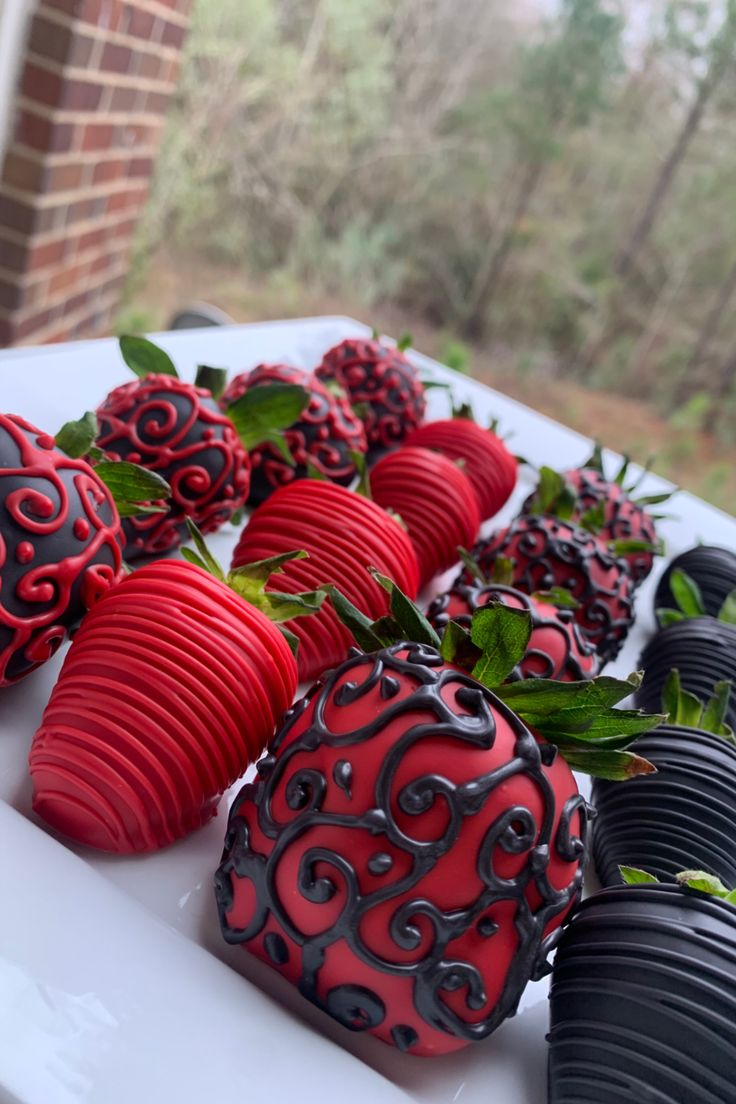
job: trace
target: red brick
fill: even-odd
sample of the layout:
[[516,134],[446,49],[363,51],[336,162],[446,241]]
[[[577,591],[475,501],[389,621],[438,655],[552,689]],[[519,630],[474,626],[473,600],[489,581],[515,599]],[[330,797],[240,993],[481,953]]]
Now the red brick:
[[114,112],[128,111],[132,110],[135,104],[138,93],[135,88],[115,88],[112,92],[110,106],[110,110]]
[[23,304],[23,288],[4,279],[0,279],[0,308],[8,310],[18,310]]
[[102,95],[103,89],[101,85],[75,79],[71,79],[66,81],[61,91],[60,106],[67,109],[93,111],[98,108]]
[[133,56],[133,50],[129,47],[114,43],[108,42],[104,47],[100,67],[102,70],[120,73],[128,73],[131,68],[131,64]]
[[99,273],[108,269],[117,261],[117,254],[104,254],[95,260],[90,267],[90,275],[94,275]]
[[21,80],[21,91],[27,97],[50,106],[56,106],[59,102],[62,86],[62,78],[56,73],[28,61],[24,68]]
[[171,23],[165,23],[161,38],[162,45],[181,48],[186,35],[186,29],[179,24]]
[[27,243],[20,245],[15,242],[0,240],[0,267],[11,272],[21,274],[25,272],[27,260]]
[[68,266],[51,278],[49,285],[49,294],[53,296],[58,291],[72,288],[87,274],[89,263],[85,261],[79,264]]
[[72,297],[65,303],[63,313],[65,315],[73,315],[88,303],[90,299],[90,290],[85,290]]
[[88,64],[95,44],[93,39],[82,35],[75,29],[68,58],[69,64],[79,67],[84,67]]
[[108,231],[104,228],[97,228],[86,233],[81,236],[78,241],[78,253],[83,253],[88,250],[102,245],[108,236]]
[[22,322],[15,324],[13,332],[13,340],[19,341],[31,336],[48,324],[52,316],[51,310],[47,309],[37,314],[36,314]]
[[71,42],[73,37],[71,27],[65,27],[50,21],[37,14],[32,20],[29,42],[29,47],[32,52],[59,62],[65,62],[68,56]]
[[53,191],[65,192],[78,189],[82,183],[85,166],[78,164],[68,164],[49,167],[45,170],[42,190],[46,193]]
[[83,151],[89,151],[106,149],[110,148],[113,139],[114,129],[111,124],[88,124],[84,130],[81,147]]
[[152,13],[146,11],[134,4],[129,11],[129,18],[127,31],[130,35],[144,39],[150,39],[153,30],[155,19]]
[[95,166],[92,178],[93,184],[119,179],[123,177],[125,169],[125,161],[121,160],[109,160],[100,162]]
[[169,94],[157,92],[149,92],[146,97],[145,104],[145,110],[147,113],[162,114],[167,110],[170,98]]
[[139,191],[132,192],[126,191],[122,191],[113,194],[108,198],[107,205],[107,211],[111,213],[124,210],[138,203],[141,195]]
[[127,175],[131,178],[149,178],[152,174],[154,166],[153,158],[149,157],[134,158],[129,162]]
[[145,53],[141,55],[139,70],[139,75],[147,79],[160,79],[161,73],[167,66],[166,61],[151,53]]
[[4,319],[0,318],[0,347],[7,347],[14,341],[14,328],[12,322],[8,319]]
[[34,149],[51,152],[63,152],[71,148],[75,128],[72,124],[56,122],[23,109],[20,113],[16,129],[16,137],[17,141]]
[[44,268],[59,263],[63,260],[67,246],[65,238],[39,245],[32,246],[28,254],[27,271],[36,272]]
[[69,328],[62,328],[44,339],[44,344],[61,343],[69,340],[73,331]]
[[126,239],[132,234],[136,227],[137,223],[137,218],[132,218],[118,224],[114,232],[115,239]]
[[44,8],[52,9],[73,17],[79,16],[82,6],[83,0],[41,0],[39,8],[42,13]]
[[[29,204],[17,201],[0,193],[0,226],[4,226],[22,233],[29,233],[34,227],[38,212]],[[3,247],[0,243],[0,251]]]
[[39,189],[43,175],[43,162],[29,158],[17,150],[11,147],[6,157],[3,175],[3,179],[6,184],[33,193]]

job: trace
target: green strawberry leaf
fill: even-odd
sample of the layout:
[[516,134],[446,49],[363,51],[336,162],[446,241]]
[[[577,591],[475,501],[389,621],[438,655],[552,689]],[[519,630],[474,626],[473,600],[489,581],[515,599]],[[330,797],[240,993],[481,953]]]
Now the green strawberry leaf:
[[274,436],[277,432],[288,428],[296,422],[309,402],[309,392],[301,385],[273,382],[250,388],[241,397],[228,407],[227,414],[233,423],[245,448],[249,451],[265,441],[274,442]]
[[580,465],[581,470],[589,469],[604,475],[604,470],[602,450],[602,446],[599,441],[595,441],[593,451],[587,461]]
[[455,418],[475,421],[474,411],[470,402],[468,401],[462,401],[456,405],[453,402],[452,409],[452,417]]
[[657,608],[656,612],[656,617],[661,627],[665,627],[672,624],[682,621],[686,619],[686,615],[678,610]]
[[476,612],[472,618],[471,633],[472,643],[481,650],[482,654],[472,671],[472,676],[490,689],[494,689],[506,680],[525,655],[532,629],[532,619],[527,610],[515,609],[499,603],[488,604]]
[[89,456],[99,431],[96,415],[88,410],[81,419],[65,423],[55,435],[56,447],[72,459],[76,459]]
[[499,585],[512,586],[514,581],[514,561],[510,558],[498,555],[493,562],[491,574],[491,582]]
[[714,685],[712,696],[703,709],[700,723],[700,727],[712,733],[726,736],[730,733],[730,729],[725,720],[727,714],[731,687],[730,681],[723,680]]
[[632,553],[643,552],[650,552],[656,555],[660,555],[664,554],[665,548],[663,541],[651,542],[643,540],[625,539],[610,541],[608,546],[614,556],[621,557]]
[[663,710],[667,715],[670,723],[676,723],[679,706],[681,687],[679,672],[676,668],[672,668],[668,674],[663,685],[661,701]]
[[358,481],[355,488],[355,492],[370,500],[372,499],[369,470],[365,453],[357,450],[349,450],[348,455],[355,467],[358,477]]
[[547,466],[542,466],[539,470],[539,482],[529,510],[530,514],[553,514],[563,520],[570,520],[577,506],[577,496],[562,474]]
[[292,631],[285,628],[284,625],[278,625],[279,630],[285,639],[295,659],[298,657],[299,639]]
[[441,389],[449,391],[450,387],[450,384],[445,382],[422,378],[421,382],[424,392],[433,389]]
[[560,609],[569,609],[574,610],[580,608],[580,604],[574,597],[568,589],[562,587],[554,586],[547,590],[533,592],[532,597],[538,601],[550,604]]
[[[268,607],[270,619],[276,623],[288,621],[296,617],[318,613],[327,594],[323,589],[306,592],[294,593],[282,593],[274,591],[263,591],[263,601]],[[240,594],[253,604],[257,604],[252,596]],[[239,593],[239,585],[243,580],[239,579],[234,589]]]
[[627,742],[659,725],[666,719],[665,715],[647,714],[637,710],[625,710],[614,708],[591,714],[590,708],[583,706],[564,709],[550,716],[540,716],[524,711],[524,719],[531,727],[543,730],[545,738],[553,742],[561,741],[569,736],[585,742],[598,742],[603,740],[625,738]]
[[369,568],[369,572],[375,581],[388,593],[390,600],[390,610],[393,616],[397,620],[405,634],[404,639],[418,643],[429,645],[439,650],[441,641],[438,634],[423,614],[392,580],[378,572],[375,568]]
[[676,721],[677,724],[695,728],[699,727],[703,710],[703,705],[700,699],[693,694],[681,688],[679,699]]
[[685,870],[675,875],[675,880],[679,885],[721,898],[726,898],[730,891],[717,877],[705,871],[699,870]]
[[165,351],[144,337],[132,335],[124,335],[119,338],[119,346],[122,357],[126,364],[139,378],[143,378],[150,374],[168,375],[178,378],[178,374],[174,363]]
[[661,493],[648,495],[639,497],[633,500],[636,505],[642,508],[652,505],[659,505],[669,500],[675,492],[673,490]]
[[723,900],[729,904],[736,905],[736,888],[727,894],[727,896]]
[[283,553],[264,559],[244,564],[237,568],[232,569],[229,575],[238,578],[244,578],[264,585],[272,575],[282,573],[285,564],[294,560],[302,560],[310,558],[308,552],[302,549]]
[[[203,566],[206,571],[220,581],[225,582],[225,574],[220,564],[212,554],[207,546],[203,535],[198,527],[191,518],[187,517],[186,522],[190,537],[194,542],[200,561],[200,566]],[[194,562],[190,556],[186,556],[189,562]],[[182,552],[186,551],[182,548]]]
[[564,749],[564,757],[571,769],[610,781],[624,781],[642,774],[656,773],[656,768],[648,760],[628,751]]
[[165,512],[166,507],[160,505],[161,500],[168,499],[171,494],[171,487],[158,473],[126,461],[111,461],[103,460],[96,464],[94,469],[99,478],[103,481],[112,495],[121,517],[139,513]]
[[717,618],[719,621],[732,624],[736,624],[736,589],[734,589],[726,597],[718,613]]
[[214,399],[219,399],[225,388],[227,380],[227,370],[222,368],[217,368],[204,365],[199,365],[197,369],[195,380],[195,385],[204,388],[209,391]]
[[411,333],[407,332],[403,332],[400,336],[397,342],[397,349],[403,353],[413,345],[413,339]]
[[681,569],[676,569],[670,574],[669,585],[678,607],[688,617],[696,617],[705,615],[706,611],[701,591],[696,582]]
[[364,652],[368,653],[380,650],[384,645],[380,637],[375,633],[372,620],[364,614],[334,585],[327,585],[326,589],[334,609],[341,622],[347,627],[358,645]]
[[633,693],[641,684],[641,674],[633,673],[625,681],[604,675],[590,681],[570,682],[558,682],[536,678],[505,684],[494,691],[516,712],[542,717],[551,717],[562,710],[575,706],[587,708],[593,711],[612,707]]
[[605,523],[605,509],[606,503],[602,498],[596,505],[588,510],[581,516],[579,524],[585,530],[595,535],[600,532]]
[[625,884],[629,885],[650,884],[659,884],[659,879],[655,876],[641,869],[623,865],[619,865],[619,872]]
[[479,658],[480,654],[479,649],[473,643],[469,632],[456,621],[450,620],[445,628],[441,640],[440,653],[445,661],[468,670],[472,670]]
[[462,546],[458,546],[457,551],[460,560],[471,576],[473,580],[484,586],[489,583],[478,563],[473,557],[471,553]]
[[622,463],[620,468],[614,479],[615,483],[623,487],[631,461],[630,457],[626,455],[622,456]]
[[328,478],[322,469],[316,466],[310,458],[307,458],[306,469],[307,478],[319,481],[328,482]]

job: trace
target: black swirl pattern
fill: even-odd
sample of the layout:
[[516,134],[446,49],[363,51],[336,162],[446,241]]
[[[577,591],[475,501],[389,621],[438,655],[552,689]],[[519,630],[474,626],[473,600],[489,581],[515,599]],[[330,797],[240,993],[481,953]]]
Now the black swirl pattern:
[[[578,602],[574,617],[585,639],[592,643],[603,661],[613,660],[618,653],[634,620],[634,581],[624,560],[615,558],[600,540],[581,527],[547,516],[520,516],[507,528],[475,546],[473,556],[486,576],[491,577],[495,560],[500,556],[513,562],[513,585],[527,594],[548,590],[555,586],[567,589]],[[466,584],[473,580],[467,568],[460,577]]]
[[352,405],[360,409],[366,431],[369,453],[372,458],[402,443],[411,430],[421,423],[425,410],[424,390],[417,369],[401,351],[376,339],[366,340],[356,339],[344,341],[327,352],[317,370],[317,376],[324,380],[335,380],[347,390]]
[[47,660],[64,640],[67,632],[106,589],[120,578],[122,563],[120,521],[109,491],[83,459],[72,460],[55,448],[54,439],[15,415],[0,415],[0,686],[15,682]]
[[525,656],[508,677],[512,680],[534,677],[550,678],[562,681],[577,681],[593,677],[597,672],[598,664],[595,648],[584,639],[571,609],[557,609],[539,602],[515,588],[498,584],[483,585],[464,583],[461,576],[448,591],[436,597],[427,610],[427,618],[440,634],[451,619],[470,630],[473,613],[490,602],[500,602],[513,608],[526,610],[531,617],[532,630]]
[[[554,931],[580,893],[583,872],[588,808],[569,778],[565,789],[550,778],[557,750],[542,744],[496,697],[470,677],[447,668],[435,649],[403,643],[368,656],[356,653],[293,707],[259,769],[260,781],[244,786],[231,810],[223,857],[214,882],[223,937],[278,965],[306,997],[353,1030],[371,1030],[390,1043],[417,1053],[434,1053],[486,1037],[515,1010],[527,981],[546,971],[546,957],[557,938]],[[271,934],[277,932],[289,952],[274,956]],[[407,999],[395,998],[398,981]]]
[[294,463],[290,464],[274,444],[267,441],[251,451],[251,486],[249,502],[254,505],[260,504],[278,487],[307,475],[310,464],[327,479],[347,486],[356,475],[356,467],[350,452],[364,453],[367,448],[365,432],[361,421],[353,411],[346,397],[333,393],[311,372],[283,364],[261,364],[251,372],[235,376],[221,398],[224,410],[252,387],[277,382],[296,384],[306,388],[309,393],[309,401],[298,420],[284,432],[284,439]]
[[220,410],[208,391],[171,376],[154,375],[123,385],[109,394],[97,411],[100,428],[97,444],[111,458],[133,462],[157,472],[170,484],[172,492],[164,513],[142,514],[124,519],[123,526],[127,541],[126,559],[163,554],[177,547],[186,534],[186,518],[190,517],[204,533],[214,531],[226,522],[246,501],[250,480],[248,456],[231,422]]

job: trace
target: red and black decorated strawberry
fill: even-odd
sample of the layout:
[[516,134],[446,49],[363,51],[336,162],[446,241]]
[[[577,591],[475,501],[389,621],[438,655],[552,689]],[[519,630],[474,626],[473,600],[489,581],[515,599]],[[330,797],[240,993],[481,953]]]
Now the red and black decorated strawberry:
[[297,421],[283,432],[283,440],[292,462],[286,458],[283,445],[267,440],[250,451],[251,469],[250,503],[259,505],[279,486],[307,476],[310,466],[327,479],[345,485],[349,484],[356,475],[356,465],[350,453],[366,453],[367,445],[364,427],[345,398],[333,393],[311,372],[284,364],[262,364],[250,372],[235,377],[224,392],[221,401],[224,409],[255,387],[276,382],[299,385],[308,393],[308,402]]
[[324,381],[335,380],[346,390],[352,405],[358,409],[366,429],[369,454],[375,456],[402,443],[410,431],[421,423],[425,409],[424,389],[417,370],[401,349],[376,338],[357,338],[343,341],[328,351],[316,371],[318,377]]
[[[578,604],[573,616],[584,637],[595,646],[602,661],[613,660],[618,653],[634,620],[634,583],[626,562],[612,555],[605,544],[583,528],[547,515],[518,517],[511,525],[475,547],[472,554],[484,576],[491,578],[494,563],[500,559],[511,561],[513,585],[528,594],[560,588],[567,589]],[[461,577],[469,582],[467,569]]]
[[[416,553],[405,530],[378,504],[334,483],[305,478],[282,487],[257,509],[243,531],[233,556],[233,568],[275,556],[293,548],[295,541],[310,554],[308,560],[287,562],[277,588],[282,591],[311,590],[329,583],[339,586],[351,600],[375,618],[386,612],[388,603],[386,592],[371,578],[366,569],[372,566],[392,579],[413,598],[418,592],[419,574]],[[344,658],[352,641],[351,635],[338,619],[331,605],[327,603],[315,617],[301,619],[288,626],[299,640],[298,662],[300,678],[312,679]]]
[[246,501],[250,483],[249,457],[231,421],[220,409],[210,392],[168,374],[151,374],[121,386],[111,392],[97,410],[100,432],[97,443],[109,458],[135,462],[161,475],[171,485],[171,499],[165,512],[126,518],[123,523],[127,539],[126,558],[132,559],[145,555],[160,555],[177,547],[185,537],[187,517],[204,532],[214,531],[226,522]]
[[418,556],[421,584],[425,584],[436,575],[458,563],[458,546],[470,547],[478,537],[481,521],[476,493],[466,474],[452,461],[441,454],[425,448],[405,446],[383,456],[370,471],[370,488],[374,502],[398,514],[405,525]]
[[[167,845],[206,822],[215,814],[220,796],[263,751],[291,700],[297,685],[297,667],[288,643],[266,614],[274,612],[265,597],[265,614],[229,587],[234,586],[257,601],[269,566],[257,564],[251,577],[214,576],[195,563],[171,559],[144,565],[103,596],[84,620],[73,641],[31,747],[30,758],[34,810],[56,830],[87,846],[120,853],[150,851]],[[281,618],[289,613],[281,604]]]
[[545,678],[563,681],[580,680],[594,677],[599,665],[595,648],[584,639],[571,609],[558,608],[549,602],[502,584],[464,583],[458,579],[451,589],[435,598],[427,612],[427,619],[440,634],[452,620],[466,628],[470,627],[473,613],[489,603],[501,603],[509,607],[527,611],[531,619],[532,628],[525,654],[510,677],[520,679]]
[[441,453],[451,459],[463,463],[465,473],[474,487],[478,500],[482,520],[495,516],[506,502],[515,488],[518,472],[518,462],[495,432],[484,428],[468,417],[458,416],[454,418],[425,423],[410,433],[406,440],[406,445],[426,447]]
[[122,575],[121,521],[109,489],[84,459],[68,457],[55,444],[55,439],[16,415],[0,415],[0,687],[17,681],[51,657],[71,628],[102,593]]
[[[624,752],[594,751],[586,736],[585,707],[598,728],[620,724],[621,711],[606,708],[591,683],[516,682],[491,688],[447,663],[435,646],[403,641],[366,654],[358,652],[320,681],[287,715],[254,784],[245,786],[232,808],[216,892],[223,935],[277,968],[309,999],[352,1031],[369,1031],[386,1042],[417,1055],[443,1054],[488,1036],[516,1007],[527,982],[542,970],[558,928],[579,895],[584,867],[587,808],[566,760],[522,718],[541,711],[559,739],[578,743],[568,758],[579,766],[593,762],[619,777],[651,767]],[[497,645],[479,664],[486,682],[502,682],[523,653],[530,625],[523,613],[488,608],[477,612],[472,641],[495,640]],[[409,608],[409,619],[438,639],[420,613],[392,588],[392,617]],[[369,628],[357,610],[351,610],[368,639],[386,630],[386,616]],[[654,720],[626,712],[627,722],[646,731]],[[607,703],[620,701],[633,687],[619,683]],[[561,718],[575,714],[577,736],[570,736]],[[515,643],[499,644],[509,618]]]

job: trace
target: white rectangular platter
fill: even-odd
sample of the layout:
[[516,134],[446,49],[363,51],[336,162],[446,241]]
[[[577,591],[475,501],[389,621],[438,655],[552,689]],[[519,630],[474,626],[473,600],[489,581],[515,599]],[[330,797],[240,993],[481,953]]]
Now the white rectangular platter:
[[[0,693],[0,1099],[26,1104],[167,1104],[202,1104],[208,1097],[270,1102],[421,1102],[425,1104],[544,1104],[545,1088],[546,982],[528,986],[518,1015],[485,1042],[443,1059],[413,1059],[366,1037],[351,1034],[307,1004],[272,971],[219,937],[211,880],[220,855],[228,799],[222,800],[221,815],[199,832],[157,855],[129,858],[105,856],[55,840],[32,815],[26,764],[29,745],[61,663],[63,652],[25,682]],[[49,433],[96,404],[128,375],[114,340],[0,352],[0,410],[20,414]],[[232,375],[265,360],[314,367],[328,348],[342,339],[371,331],[349,318],[328,317],[153,335],[174,359],[183,378],[192,379],[198,362],[227,367]],[[470,400],[481,423],[497,416],[512,449],[535,463],[561,468],[578,464],[588,456],[591,442],[531,410],[418,354],[412,354],[425,378],[448,383],[455,400]],[[736,548],[736,521],[687,493],[677,493],[661,530],[671,556],[700,540]],[[638,621],[611,673],[633,671],[642,646],[653,630],[652,597],[661,564],[638,592]],[[532,482],[527,475],[491,529],[514,517]],[[237,534],[231,526],[212,539],[213,550],[227,563]],[[444,390],[429,390],[429,417],[446,417],[450,402]],[[644,494],[670,488],[652,473],[643,484]]]

